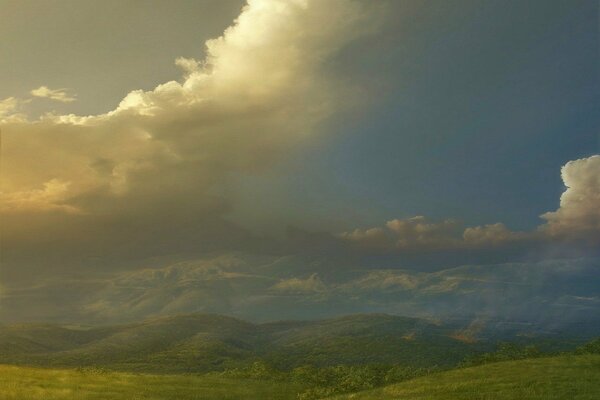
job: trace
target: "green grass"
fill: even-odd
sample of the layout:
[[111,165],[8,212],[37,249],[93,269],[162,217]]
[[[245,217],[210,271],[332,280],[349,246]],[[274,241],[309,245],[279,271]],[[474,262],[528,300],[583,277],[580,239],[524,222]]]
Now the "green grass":
[[570,400],[593,400],[600,399],[600,355],[566,356],[502,362],[438,373],[374,390],[335,397],[336,400],[348,399],[357,400],[389,400],[393,399],[414,400],[504,400],[512,399],[543,400],[561,399]]
[[[93,399],[104,400],[169,399],[186,400],[191,399],[214,400],[276,400],[297,399],[298,393],[303,391],[306,387],[286,381],[237,379],[214,376],[188,375],[157,375],[87,370],[46,369],[0,365],[0,400],[84,400]],[[565,355],[563,356],[501,362],[437,373],[374,390],[334,397],[338,400],[451,400],[504,400],[513,399],[542,400],[564,399],[573,400],[595,400],[600,398],[600,355]]]
[[242,399],[246,400],[295,399],[302,388],[291,383],[281,383],[269,381],[242,380],[190,375],[158,375],[106,372],[32,368],[9,366],[0,366],[0,400],[65,400],[69,399],[84,400],[98,399],[107,400],[159,400],[168,400],[172,399],[183,400],[193,399],[212,400],[227,400]]

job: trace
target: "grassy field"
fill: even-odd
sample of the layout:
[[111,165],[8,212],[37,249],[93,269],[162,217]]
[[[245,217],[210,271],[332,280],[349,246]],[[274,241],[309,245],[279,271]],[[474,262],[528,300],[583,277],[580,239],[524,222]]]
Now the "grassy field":
[[[72,399],[133,400],[138,399],[185,400],[189,399],[218,400],[240,399],[247,400],[278,400],[295,399],[306,388],[290,382],[265,381],[193,375],[158,375],[80,370],[45,369],[9,366],[0,366],[0,400],[59,400]],[[570,355],[557,357],[501,362],[437,373],[374,390],[335,397],[335,400],[389,400],[393,399],[412,400],[506,400],[510,399],[547,400],[558,399],[595,400],[600,398],[600,355]]]
[[140,399],[165,400],[169,399],[184,400],[192,399],[213,400],[245,400],[296,399],[301,387],[290,383],[216,378],[190,375],[157,375],[87,371],[29,368],[10,366],[0,366],[0,400],[64,400],[68,399],[79,400],[97,399],[108,400],[133,400]]
[[412,400],[515,400],[519,399],[536,400],[593,400],[600,399],[600,355],[583,355],[579,356],[565,356],[503,362],[439,373],[374,390],[336,397],[336,400],[348,399],[357,400],[389,400],[393,399]]

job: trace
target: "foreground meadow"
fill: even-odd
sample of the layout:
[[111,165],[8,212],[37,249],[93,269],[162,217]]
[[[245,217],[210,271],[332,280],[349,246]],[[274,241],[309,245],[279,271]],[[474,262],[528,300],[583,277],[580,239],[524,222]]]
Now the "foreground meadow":
[[[116,372],[87,369],[80,370],[46,369],[10,366],[0,366],[0,400],[55,400],[78,399],[127,400],[186,400],[191,399],[214,400],[272,400],[301,399],[312,400],[328,397],[326,392],[311,390],[310,386],[288,380],[266,379],[259,380],[196,375],[158,375]],[[377,389],[356,393],[352,393],[331,398],[337,400],[389,400],[393,399],[412,400],[498,400],[518,399],[539,400],[565,399],[574,400],[595,400],[600,398],[600,355],[569,355],[493,363],[435,373]]]
[[303,389],[295,384],[265,381],[230,379],[189,375],[156,375],[93,371],[93,370],[56,370],[8,366],[0,366],[0,400],[64,400],[68,399],[87,400],[97,399],[102,400],[162,400],[166,399],[189,400],[193,399],[212,400],[242,400],[297,399],[297,393]]

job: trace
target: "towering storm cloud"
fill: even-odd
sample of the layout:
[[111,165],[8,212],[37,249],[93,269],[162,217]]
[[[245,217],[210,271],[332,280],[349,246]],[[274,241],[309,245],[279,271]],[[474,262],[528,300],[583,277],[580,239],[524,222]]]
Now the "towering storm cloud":
[[[35,121],[16,116],[19,100],[10,97],[1,103],[4,141],[1,205],[7,247],[18,253],[33,245],[55,251],[80,253],[83,246],[88,256],[113,252],[127,242],[128,252],[140,251],[149,255],[160,255],[159,247],[169,241],[174,248],[165,248],[164,252],[177,252],[189,247],[218,247],[231,241],[243,240],[246,235],[232,223],[220,219],[232,206],[225,192],[231,174],[255,174],[265,169],[316,133],[318,124],[343,105],[345,90],[323,67],[329,58],[354,39],[369,32],[377,23],[377,7],[366,7],[354,1],[252,0],[222,37],[206,41],[206,58],[202,60],[179,58],[175,63],[185,71],[183,82],[169,81],[150,91],[136,90],[126,95],[117,108],[104,114],[87,116],[47,114]],[[43,86],[31,92],[34,96],[69,102],[75,100],[67,92]]]
[[[256,318],[308,317],[377,311],[436,317],[461,312],[514,313],[532,295],[538,299],[524,315],[557,315],[572,307],[581,315],[598,306],[597,274],[600,238],[600,157],[597,150],[598,117],[590,111],[597,102],[597,61],[594,56],[597,13],[581,1],[566,17],[564,5],[543,3],[544,14],[527,2],[448,2],[344,0],[218,0],[212,1],[144,4],[116,2],[101,10],[94,4],[12,2],[12,24],[0,24],[0,36],[13,35],[14,41],[0,41],[0,75],[0,126],[2,138],[0,180],[0,320],[123,321],[173,313],[202,311]],[[513,292],[515,301],[501,297]]]

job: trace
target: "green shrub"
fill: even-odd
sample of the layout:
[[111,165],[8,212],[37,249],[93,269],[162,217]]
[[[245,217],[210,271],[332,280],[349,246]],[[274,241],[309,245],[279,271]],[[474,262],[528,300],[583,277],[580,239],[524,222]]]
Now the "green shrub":
[[502,361],[518,360],[530,358],[536,358],[545,355],[544,353],[540,351],[538,347],[534,345],[528,346],[522,346],[512,343],[500,343],[496,351],[477,355],[468,358],[462,362],[460,366],[473,366],[490,363]]
[[221,376],[231,378],[239,378],[259,380],[284,380],[288,378],[285,373],[274,368],[267,363],[261,360],[262,361],[256,361],[248,366],[240,368],[228,369],[218,374]]
[[333,367],[317,368],[310,366],[305,366],[294,369],[291,373],[293,381],[310,387],[299,395],[299,400],[313,400],[339,394],[355,392],[370,389],[392,383],[398,382],[427,374],[433,370],[418,369],[409,367],[381,365],[341,365]]
[[600,354],[600,337],[589,342],[584,345],[577,348],[576,350],[576,354]]

